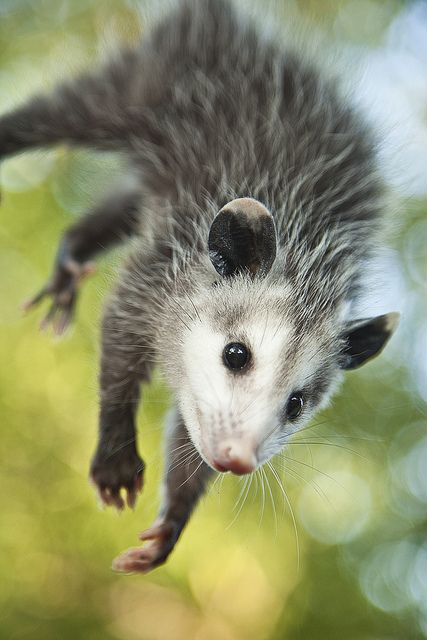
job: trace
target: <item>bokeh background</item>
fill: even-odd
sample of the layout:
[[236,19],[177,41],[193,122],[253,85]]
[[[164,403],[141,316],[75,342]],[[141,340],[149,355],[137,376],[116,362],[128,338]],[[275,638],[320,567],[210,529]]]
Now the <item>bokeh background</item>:
[[[99,508],[87,480],[88,464],[96,441],[98,328],[103,298],[113,279],[121,254],[119,250],[101,261],[98,273],[83,287],[76,326],[67,338],[59,342],[36,331],[42,310],[21,318],[19,304],[40,287],[48,274],[60,232],[97,199],[119,166],[117,159],[64,148],[22,155],[4,163],[1,169],[2,204],[0,211],[0,546],[0,638],[136,640],[287,640],[411,640],[427,638],[427,288],[427,3],[392,0],[282,0],[273,9],[277,28],[298,16],[333,48],[359,101],[385,135],[381,161],[393,194],[391,205],[396,221],[388,250],[370,270],[374,275],[363,312],[403,311],[401,326],[384,355],[360,371],[349,374],[337,398],[275,463],[293,509],[293,517],[275,475],[268,469],[251,482],[229,476],[214,483],[166,566],[147,576],[117,576],[109,569],[113,557],[136,542],[136,533],[149,525],[156,511],[162,466],[161,425],[169,401],[167,391],[157,379],[147,391],[139,416],[140,449],[147,462],[146,487],[135,512],[117,514]],[[103,58],[119,41],[134,41],[145,28],[146,3],[122,0],[0,0],[0,112],[7,111],[30,94]]]

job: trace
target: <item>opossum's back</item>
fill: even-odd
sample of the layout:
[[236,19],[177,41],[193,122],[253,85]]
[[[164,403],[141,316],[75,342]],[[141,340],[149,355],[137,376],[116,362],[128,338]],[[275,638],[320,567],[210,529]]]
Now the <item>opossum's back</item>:
[[[317,235],[319,228],[339,225],[346,234],[345,224],[353,224],[356,218],[362,222],[375,219],[381,190],[374,170],[375,160],[371,130],[339,94],[333,83],[299,53],[291,53],[262,38],[254,27],[238,19],[229,3],[222,0],[194,0],[183,3],[174,15],[167,19],[154,30],[149,45],[159,61],[157,79],[163,87],[163,97],[156,107],[153,121],[158,128],[156,140],[161,140],[153,179],[174,176],[166,190],[188,191],[198,200],[198,194],[208,193],[215,199],[219,186],[226,184],[230,195],[255,197],[270,205],[274,213],[279,211],[284,224],[283,211],[292,212],[299,207],[305,216],[297,221],[304,225],[308,241],[312,228]],[[153,157],[153,149],[148,147],[147,165]]]
[[[152,136],[161,157],[156,158],[157,168],[166,162],[179,181],[181,172],[191,168],[192,173],[208,166],[212,174],[225,173],[230,185],[249,178],[251,165],[269,164],[268,159],[262,159],[263,151],[272,145],[265,135],[272,131],[279,114],[277,100],[281,85],[282,54],[274,44],[264,41],[253,26],[236,14],[231,4],[225,0],[190,0],[179,4],[179,8],[156,27],[143,48],[143,55],[152,61],[152,68],[146,67],[150,77],[146,79],[149,87],[145,92],[152,115],[153,128],[159,127]],[[275,142],[281,136],[283,127],[276,126]],[[153,159],[151,146],[148,153]]]
[[[253,49],[250,45],[256,43],[257,38],[254,29],[242,28],[242,22],[237,18],[234,8],[228,0],[187,0],[178,3],[177,10],[165,18],[154,30],[150,39],[151,45],[165,61],[167,69],[172,76],[180,75],[191,68],[198,67],[203,68],[205,72],[216,70],[225,62],[242,64],[242,44],[246,44],[244,48],[253,53]],[[252,42],[248,42],[249,32],[252,32]],[[241,35],[245,33],[243,41]]]

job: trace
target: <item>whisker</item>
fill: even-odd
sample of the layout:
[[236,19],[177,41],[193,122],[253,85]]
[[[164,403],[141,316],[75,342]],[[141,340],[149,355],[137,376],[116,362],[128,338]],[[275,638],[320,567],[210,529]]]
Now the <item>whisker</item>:
[[[238,507],[243,496],[243,494],[246,488],[248,480],[248,476],[245,476],[243,486],[240,492],[237,500],[233,508],[233,511],[235,511]],[[239,478],[240,481],[242,481],[242,478]]]
[[135,436],[133,436],[133,437],[126,441],[122,443],[113,449],[106,458],[106,460],[108,460],[118,453],[123,449],[129,445],[133,443],[135,443]]
[[289,442],[289,446],[301,444],[306,445],[320,445],[333,447],[341,449],[349,453],[356,455],[362,459],[368,462],[368,458],[356,450],[350,448],[340,444],[336,443],[317,441],[295,441],[297,442],[291,441],[293,442]]
[[346,487],[345,487],[332,476],[326,473],[315,467],[313,467],[306,463],[302,461],[292,458],[285,456],[283,456],[285,459],[311,469],[319,473],[335,483],[336,484],[342,489],[346,492],[348,493],[348,495],[354,499],[354,496],[350,493]]
[[173,449],[169,451],[168,450],[168,455],[170,456],[177,451],[184,448],[190,448],[188,447],[194,448],[192,444],[193,443],[187,442],[183,444],[179,446],[178,446]]
[[[356,440],[367,442],[378,443],[384,443],[386,439],[378,438],[371,438],[359,436],[354,436],[337,433],[333,434],[319,434],[318,438],[323,437],[330,439],[331,438],[341,439]],[[298,431],[297,433],[294,435],[298,435]],[[303,442],[305,440],[300,440]]]
[[265,493],[264,480],[263,476],[261,472],[261,468],[257,470],[257,475],[259,471],[259,477],[261,485],[262,495],[262,500],[261,513],[259,521],[259,527],[261,526],[265,508]]
[[[265,468],[262,468],[267,484],[267,486],[272,504],[275,526],[275,536],[277,539],[278,531],[278,527],[277,518],[276,507],[273,495],[269,481],[266,473],[264,469]],[[271,470],[271,464],[268,460],[267,465]]]
[[[217,473],[216,477],[213,483],[209,486],[209,490],[208,491],[209,493],[215,489],[216,485],[220,485],[219,484],[220,476],[224,474]],[[219,495],[219,489],[220,487],[218,486],[218,490],[217,494]]]
[[312,480],[307,480],[303,475],[298,473],[293,467],[289,467],[288,465],[282,467],[282,471],[288,475],[291,475],[294,479],[298,479],[302,480],[305,484],[309,486],[323,499],[327,501],[330,506],[333,506],[331,502],[327,496],[325,491],[320,487],[316,481]]
[[[252,474],[251,474],[246,477],[243,489],[240,495],[243,495],[242,494],[244,490],[245,492],[242,502],[241,500],[241,502],[240,507],[234,517],[230,524],[226,527],[227,531],[234,523],[237,519],[241,512],[244,504],[245,502],[251,486],[253,478]],[[239,497],[238,501],[240,501],[240,496]]]
[[200,468],[204,462],[202,459],[199,464],[188,478],[176,488],[179,489],[189,481],[195,474]]
[[168,468],[168,473],[170,473],[178,468],[186,465],[190,465],[193,461],[197,459],[198,455],[199,455],[198,452],[190,452],[183,458],[178,460],[175,464]]
[[270,467],[273,474],[282,492],[284,498],[289,508],[293,524],[295,535],[296,546],[297,556],[297,570],[299,573],[300,567],[300,549],[298,531],[295,517],[293,509],[290,500],[284,487],[276,471],[272,465]]

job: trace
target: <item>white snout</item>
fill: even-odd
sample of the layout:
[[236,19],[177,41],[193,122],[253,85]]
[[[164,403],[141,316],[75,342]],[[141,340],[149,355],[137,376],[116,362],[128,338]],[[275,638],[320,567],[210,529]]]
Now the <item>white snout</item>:
[[235,440],[230,439],[223,442],[217,446],[213,458],[212,465],[217,471],[224,472],[230,471],[235,474],[242,475],[253,472],[256,468],[258,463],[255,450],[252,444],[242,440]]

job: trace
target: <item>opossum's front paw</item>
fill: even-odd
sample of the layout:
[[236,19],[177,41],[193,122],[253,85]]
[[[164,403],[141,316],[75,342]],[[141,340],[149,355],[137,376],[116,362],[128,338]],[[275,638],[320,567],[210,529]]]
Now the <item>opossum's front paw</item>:
[[134,444],[127,444],[108,453],[102,450],[96,453],[92,462],[90,472],[91,480],[97,488],[100,500],[104,505],[114,506],[119,510],[124,510],[125,502],[121,494],[122,488],[126,492],[126,504],[133,509],[136,503],[137,497],[142,490],[143,480],[144,463],[136,451]]
[[176,523],[170,521],[158,520],[152,527],[146,530],[139,535],[140,539],[147,542],[144,546],[131,548],[125,551],[113,561],[112,567],[114,571],[125,573],[147,573],[165,562],[167,558],[173,549],[178,538],[180,529]]
[[95,265],[89,262],[81,263],[75,260],[65,251],[59,253],[52,277],[44,287],[32,298],[23,304],[24,311],[26,311],[38,305],[44,298],[51,297],[52,303],[47,313],[42,320],[40,324],[40,330],[46,330],[50,324],[55,334],[59,336],[63,334],[71,323],[74,313],[76,304],[78,288],[81,280],[95,271]]

